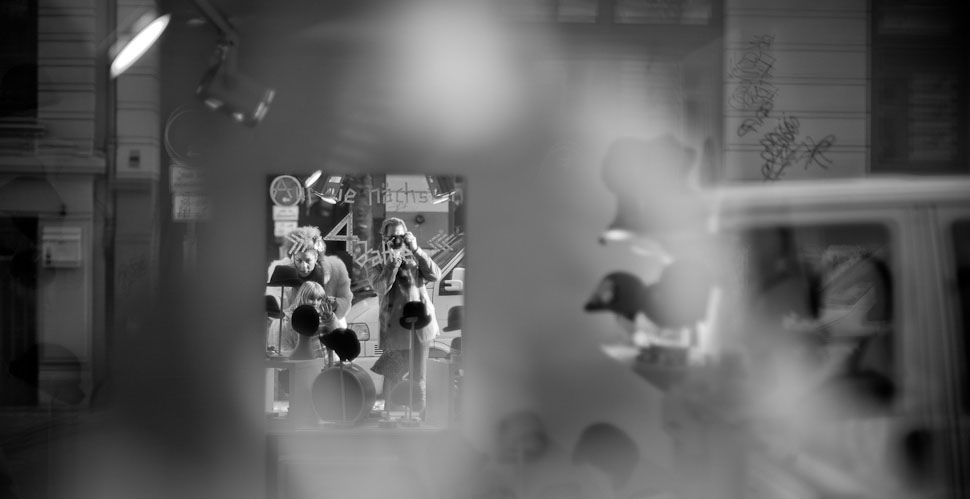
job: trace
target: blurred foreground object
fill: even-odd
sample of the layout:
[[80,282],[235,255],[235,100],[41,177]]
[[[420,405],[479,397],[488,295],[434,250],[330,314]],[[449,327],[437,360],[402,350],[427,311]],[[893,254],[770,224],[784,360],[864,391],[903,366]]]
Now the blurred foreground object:
[[603,243],[626,241],[641,252],[653,253],[662,251],[667,238],[700,233],[706,228],[706,210],[690,180],[697,153],[669,134],[664,136],[647,139],[623,138],[613,142],[603,163],[602,172],[604,184],[617,198],[617,212],[613,221],[599,239]]

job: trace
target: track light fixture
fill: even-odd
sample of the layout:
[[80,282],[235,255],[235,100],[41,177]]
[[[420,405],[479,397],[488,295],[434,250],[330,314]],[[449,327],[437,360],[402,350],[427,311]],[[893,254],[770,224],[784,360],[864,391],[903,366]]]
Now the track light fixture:
[[231,59],[234,55],[232,42],[223,41],[216,48],[212,62],[200,81],[196,91],[197,96],[208,108],[225,114],[237,122],[247,126],[255,126],[265,117],[275,96],[275,91],[260,85],[251,79],[234,70],[235,64]]
[[426,179],[431,193],[433,204],[439,204],[447,202],[453,198],[455,194],[455,184],[452,178],[445,176],[426,175]]
[[[265,117],[275,96],[275,90],[259,84],[236,70],[235,52],[239,39],[235,29],[224,16],[207,0],[193,0],[194,4],[210,24],[219,32],[220,40],[213,55],[213,59],[196,89],[197,97],[209,108],[223,113],[239,123],[248,126],[255,126]],[[120,76],[143,56],[161,36],[172,19],[172,15],[167,13],[159,15],[155,12],[149,12],[138,19],[112,46],[110,54],[111,62],[110,73],[112,78]]]
[[336,204],[339,199],[343,178],[342,176],[328,176],[322,192],[311,188],[322,176],[322,172],[318,169],[303,183],[308,193],[315,195],[325,202],[332,204]]

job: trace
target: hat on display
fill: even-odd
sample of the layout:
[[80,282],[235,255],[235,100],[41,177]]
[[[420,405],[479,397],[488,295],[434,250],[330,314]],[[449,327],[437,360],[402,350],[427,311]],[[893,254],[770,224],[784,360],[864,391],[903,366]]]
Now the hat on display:
[[315,334],[320,324],[320,316],[316,309],[310,305],[300,305],[293,311],[291,321],[293,329],[302,336],[311,336]]
[[635,320],[636,316],[643,309],[644,286],[639,277],[627,272],[613,272],[604,277],[584,307],[586,312],[610,311],[631,321]]
[[431,317],[425,304],[419,301],[406,302],[402,311],[402,316],[399,322],[402,327],[410,329],[418,329],[423,328],[429,325],[431,321]]
[[302,285],[303,281],[299,276],[296,268],[289,265],[277,265],[274,269],[270,279],[267,283],[267,286],[276,286],[297,287]]
[[462,329],[463,317],[463,306],[452,306],[448,311],[447,324],[443,329],[443,331],[454,331]]
[[338,328],[322,336],[320,342],[327,348],[335,353],[341,361],[352,361],[360,355],[361,349],[360,341],[354,331],[346,328]]
[[278,300],[274,297],[269,295],[265,295],[265,308],[267,316],[272,319],[281,319],[282,314]]

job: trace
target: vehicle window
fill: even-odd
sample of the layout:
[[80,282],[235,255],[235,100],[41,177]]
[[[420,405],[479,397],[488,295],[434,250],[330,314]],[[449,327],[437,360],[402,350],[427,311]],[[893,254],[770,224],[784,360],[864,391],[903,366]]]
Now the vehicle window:
[[752,331],[747,341],[755,355],[776,353],[773,347],[784,345],[804,354],[809,372],[817,372],[820,386],[849,407],[867,412],[890,409],[896,390],[893,355],[892,285],[890,231],[883,224],[858,224],[757,227],[737,233],[743,256],[742,286],[752,322],[746,322]]
[[456,296],[463,295],[464,285],[464,263],[462,261],[448,273],[444,275],[438,288],[438,292],[439,296]]
[[[965,219],[956,221],[952,226],[952,236],[954,247],[956,282],[958,297],[959,320],[961,324],[959,327],[962,352],[962,359],[970,359],[970,220]],[[962,361],[961,368],[965,370],[961,373],[961,382],[959,386],[967,387],[970,382],[970,374],[967,369],[966,363]],[[970,414],[970,396],[963,395],[962,410],[963,414]]]

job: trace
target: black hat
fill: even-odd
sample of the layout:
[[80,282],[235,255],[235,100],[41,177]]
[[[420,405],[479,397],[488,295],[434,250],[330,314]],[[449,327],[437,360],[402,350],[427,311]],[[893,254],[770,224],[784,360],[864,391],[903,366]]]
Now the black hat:
[[431,321],[431,317],[424,303],[419,301],[413,301],[405,304],[402,311],[402,316],[399,323],[402,327],[410,329],[412,328],[417,329],[423,328],[429,325]]
[[443,331],[454,331],[462,329],[463,317],[463,306],[453,306],[448,310],[447,325],[443,329]]
[[360,355],[361,349],[360,341],[354,331],[346,328],[338,328],[322,336],[321,343],[336,354],[341,361],[352,361]]
[[316,309],[310,305],[299,305],[292,313],[291,323],[294,330],[302,336],[311,336],[315,334],[320,324],[320,316]]
[[611,311],[632,321],[641,310],[643,306],[643,299],[644,287],[642,281],[635,275],[625,272],[613,272],[604,277],[593,294],[585,305],[584,310],[588,312],[605,311]]
[[277,265],[274,269],[270,279],[267,283],[267,286],[276,286],[297,287],[302,285],[303,281],[299,276],[296,268],[290,265]]
[[269,318],[275,319],[279,319],[282,315],[279,303],[277,298],[269,295],[265,295],[265,307],[266,313]]

